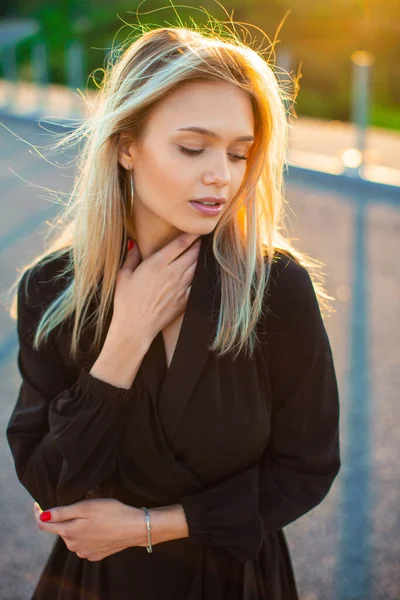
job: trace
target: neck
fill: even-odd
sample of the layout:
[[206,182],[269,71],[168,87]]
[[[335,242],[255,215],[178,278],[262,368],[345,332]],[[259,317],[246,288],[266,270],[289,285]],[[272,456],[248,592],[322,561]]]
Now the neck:
[[165,246],[183,232],[167,224],[162,224],[157,227],[141,227],[136,230],[133,224],[132,219],[126,223],[129,238],[134,240],[138,244],[141,260],[144,260]]

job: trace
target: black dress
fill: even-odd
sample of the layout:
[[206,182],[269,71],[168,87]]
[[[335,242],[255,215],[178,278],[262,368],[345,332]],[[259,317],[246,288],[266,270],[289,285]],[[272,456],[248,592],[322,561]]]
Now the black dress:
[[[183,504],[190,537],[156,544],[150,554],[145,547],[132,547],[96,562],[86,560],[69,551],[61,537],[57,537],[32,599],[49,600],[298,600],[298,594],[283,528],[318,505],[325,497],[340,468],[338,390],[331,348],[308,271],[291,256],[277,250],[265,299],[268,310],[257,325],[260,341],[253,358],[225,356],[219,359],[206,348],[215,333],[221,295],[217,264],[211,248],[212,233],[202,237],[200,253],[179,337],[169,370],[161,331],[154,339],[129,390],[118,388],[88,374],[96,358],[85,352],[78,364],[69,358],[67,340],[71,331],[68,319],[52,333],[47,346],[39,353],[31,349],[32,334],[44,307],[66,286],[66,278],[53,279],[65,264],[62,256],[33,273],[26,298],[23,278],[19,288],[18,325],[19,343],[18,364],[23,382],[6,431],[19,480],[43,509],[74,503],[96,493],[140,508]],[[94,331],[87,329],[83,339],[88,344]]]

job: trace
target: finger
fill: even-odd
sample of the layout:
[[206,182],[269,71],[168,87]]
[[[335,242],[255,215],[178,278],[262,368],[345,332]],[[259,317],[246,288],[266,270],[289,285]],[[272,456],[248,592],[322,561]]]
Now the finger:
[[198,258],[201,244],[201,239],[199,238],[194,241],[194,242],[189,248],[175,259],[174,264],[179,264],[182,268],[187,266],[193,262],[196,262]]
[[170,265],[171,273],[174,283],[177,287],[181,286],[185,287],[191,283],[194,277],[194,276],[198,262],[198,255],[199,249],[192,251],[192,248],[198,244],[196,243],[185,253]]
[[183,271],[181,276],[180,279],[180,283],[184,286],[186,286],[192,283],[197,266],[197,261],[196,261],[191,264]]
[[44,523],[39,520],[38,527],[41,531],[55,535],[57,535],[64,538],[68,536],[68,531],[67,527],[68,523]]
[[86,518],[86,512],[84,509],[84,502],[78,502],[73,504],[65,506],[48,509],[40,514],[41,520],[44,522],[49,522],[54,523],[67,521],[78,518]]
[[33,514],[33,515],[36,521],[37,519],[37,517],[39,517],[41,512],[42,512],[40,507],[35,501],[32,506]]
[[188,300],[190,295],[191,289],[192,286],[190,285],[187,289],[185,294],[186,300],[186,301]]
[[131,271],[132,271],[137,267],[140,262],[141,259],[138,245],[136,242],[130,251],[129,249],[128,251],[122,268],[125,268]]
[[192,245],[197,239],[201,240],[201,235],[185,233],[180,235],[158,251],[151,256],[156,256],[161,257],[168,265],[176,259]]
[[185,271],[190,267],[197,264],[201,244],[200,240],[196,240],[190,248],[185,252],[180,255],[177,259],[172,262],[169,266],[173,274],[180,278]]
[[61,535],[65,533],[65,529],[66,523],[52,523],[42,522],[40,519],[40,512],[35,506],[34,508],[35,518],[38,528],[42,531],[58,535]]

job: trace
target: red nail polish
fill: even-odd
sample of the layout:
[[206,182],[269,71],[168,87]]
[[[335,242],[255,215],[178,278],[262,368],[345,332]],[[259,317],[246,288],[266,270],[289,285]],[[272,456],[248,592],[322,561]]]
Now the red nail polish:
[[44,522],[51,520],[51,512],[49,511],[45,511],[40,514],[40,519],[43,523]]
[[130,251],[133,247],[135,243],[133,240],[129,240],[128,243],[128,251]]

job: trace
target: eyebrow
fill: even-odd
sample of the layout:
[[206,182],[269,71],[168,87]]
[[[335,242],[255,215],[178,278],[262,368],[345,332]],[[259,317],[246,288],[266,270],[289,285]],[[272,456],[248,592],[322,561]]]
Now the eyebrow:
[[[221,136],[214,132],[204,128],[195,126],[191,126],[191,127],[180,128],[176,131],[188,131],[208,136],[218,140],[221,139]],[[234,141],[254,141],[254,136],[240,136],[234,139]]]

